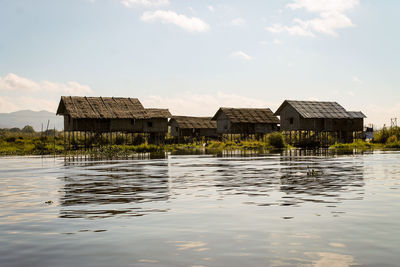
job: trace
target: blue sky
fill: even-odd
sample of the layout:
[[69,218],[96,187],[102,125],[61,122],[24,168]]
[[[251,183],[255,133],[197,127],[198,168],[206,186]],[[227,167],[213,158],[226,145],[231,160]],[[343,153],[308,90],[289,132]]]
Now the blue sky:
[[213,115],[219,106],[248,107],[269,107],[274,111],[285,99],[337,101],[349,110],[362,110],[368,117],[366,122],[378,125],[389,124],[391,117],[400,117],[399,62],[400,32],[398,28],[398,13],[400,1],[392,0],[379,1],[357,0],[218,1],[146,0],[44,0],[30,1],[0,0],[0,113],[24,109],[55,111],[61,95],[120,96],[138,97],[146,107],[168,107],[173,114]]

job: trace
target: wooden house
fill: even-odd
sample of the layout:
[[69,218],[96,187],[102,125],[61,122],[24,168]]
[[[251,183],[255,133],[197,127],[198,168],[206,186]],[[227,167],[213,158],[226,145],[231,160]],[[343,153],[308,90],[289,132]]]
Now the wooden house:
[[346,111],[341,105],[336,102],[314,101],[301,101],[285,100],[274,114],[280,116],[280,126],[282,131],[291,133],[292,132],[306,132],[309,136],[309,132],[311,132],[315,135],[322,133],[335,133],[338,142],[351,142],[353,139],[353,133],[358,133],[363,131],[363,121],[366,116],[362,112]]
[[145,133],[158,138],[165,135],[168,130],[168,118],[172,117],[167,109],[145,109],[137,98],[107,97],[89,97],[67,96],[62,96],[56,114],[64,116],[64,131],[71,132],[111,133],[113,132],[132,133]]
[[216,121],[212,121],[210,117],[201,117],[179,116],[173,116],[169,122],[170,128],[170,132],[171,136],[178,138],[190,137],[193,138],[199,138],[203,137],[210,138],[214,138],[218,137],[217,130],[217,125]]
[[217,122],[217,133],[222,134],[233,134],[248,135],[255,134],[260,135],[280,130],[278,129],[279,120],[269,108],[227,108],[221,107],[217,112],[212,119]]

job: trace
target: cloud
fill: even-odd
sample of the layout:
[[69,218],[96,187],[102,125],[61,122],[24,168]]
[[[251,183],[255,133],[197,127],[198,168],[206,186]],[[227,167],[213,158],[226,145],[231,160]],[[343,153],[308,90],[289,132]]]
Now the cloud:
[[83,95],[92,93],[92,89],[86,85],[82,85],[77,82],[73,81],[67,82],[66,84],[44,81],[36,82],[26,78],[17,75],[12,73],[8,73],[4,78],[0,77],[0,92],[4,91],[13,92],[22,92],[35,93],[39,92],[67,94],[70,95]]
[[356,96],[355,95],[354,91],[348,91],[348,93],[347,91],[348,95],[354,97],[352,96]]
[[36,96],[22,96],[14,97],[0,96],[0,113],[7,113],[16,111],[29,109],[30,110],[37,111],[46,110],[50,112],[55,112],[58,105],[59,99],[54,98],[48,99],[42,97]]
[[273,42],[274,44],[279,45],[283,45],[284,44],[283,41],[282,41],[278,39],[274,39]]
[[233,19],[231,22],[231,25],[236,26],[241,26],[245,24],[246,24],[246,23],[245,19],[241,18],[235,18],[237,19]]
[[215,11],[214,7],[211,5],[209,5],[208,8],[210,12],[214,13]]
[[316,33],[326,34],[333,36],[337,36],[337,30],[354,26],[350,18],[345,13],[353,9],[359,5],[359,0],[295,0],[291,3],[287,4],[287,7],[293,10],[304,9],[310,13],[315,13],[318,15],[316,18],[305,20],[297,18],[293,19],[294,25],[288,26],[278,24],[274,24],[266,29],[273,33],[280,33],[285,32],[293,35],[314,37]]
[[80,83],[73,81],[65,83],[57,83],[44,80],[45,81],[35,81],[22,77],[12,73],[10,73],[5,76],[0,78],[0,103],[0,112],[10,112],[23,109],[40,110],[46,110],[54,112],[58,103],[60,95],[91,95],[93,92],[89,86],[80,84]]
[[230,56],[232,58],[237,59],[246,60],[248,61],[253,59],[253,58],[244,52],[242,51],[235,51],[237,52],[233,52]]
[[357,76],[353,76],[352,79],[353,82],[358,84],[362,84],[363,83]]
[[305,29],[300,26],[297,25],[289,27],[290,26],[284,26],[280,24],[274,24],[266,28],[267,30],[273,33],[277,33],[286,32],[290,34],[290,35],[305,36],[313,37],[315,36],[312,32]]
[[209,25],[202,20],[198,18],[194,17],[188,17],[182,14],[178,14],[172,11],[157,10],[155,11],[149,11],[142,13],[141,20],[145,22],[154,22],[159,21],[164,24],[173,24],[187,31],[192,32],[205,32],[209,30]]
[[167,0],[121,0],[121,3],[125,6],[129,8],[142,7],[155,7],[167,5],[169,4],[169,1]]
[[287,4],[287,8],[288,7],[294,10],[297,9],[301,9],[303,8],[310,12],[316,13],[323,12],[344,12],[355,7],[359,4],[359,0],[294,0],[294,2],[292,3]]
[[272,103],[255,98],[251,98],[234,94],[229,94],[221,92],[217,92],[214,94],[197,94],[188,92],[174,96],[150,96],[140,100],[145,107],[152,107],[169,108],[170,112],[174,115],[208,116],[213,116],[220,107],[268,107],[272,109],[277,108],[279,103]]
[[12,100],[5,97],[1,97],[0,95],[0,113],[6,113],[16,111],[20,109],[17,105],[12,102]]

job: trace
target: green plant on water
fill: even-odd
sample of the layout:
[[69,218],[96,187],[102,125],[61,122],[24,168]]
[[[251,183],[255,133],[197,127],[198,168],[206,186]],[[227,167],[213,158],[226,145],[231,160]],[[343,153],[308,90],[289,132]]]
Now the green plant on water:
[[285,148],[286,146],[282,133],[276,132],[275,132],[267,135],[266,140],[267,138],[267,142],[271,147],[276,148]]

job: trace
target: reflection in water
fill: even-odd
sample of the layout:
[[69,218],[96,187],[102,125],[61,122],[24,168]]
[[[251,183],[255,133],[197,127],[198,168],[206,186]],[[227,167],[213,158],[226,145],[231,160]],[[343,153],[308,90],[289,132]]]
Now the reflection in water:
[[[3,158],[0,162],[0,260],[2,266],[195,266],[377,266],[398,266],[400,206],[400,175],[400,152],[376,152],[372,154],[334,155],[325,151],[290,151],[265,155],[240,157],[232,154],[225,157],[170,155],[166,158],[156,159],[101,161],[74,161],[57,158]],[[312,175],[306,174],[313,169]]]
[[[232,195],[242,195],[253,197],[244,204],[254,204],[260,206],[288,206],[299,205],[305,202],[328,203],[339,203],[345,200],[353,200],[362,199],[363,191],[363,161],[353,157],[344,157],[340,161],[327,153],[322,156],[312,156],[310,152],[306,152],[308,156],[302,156],[284,153],[282,154],[272,154],[267,156],[210,158],[209,156],[198,156],[194,162],[192,157],[184,156],[171,156],[165,160],[121,161],[112,161],[108,162],[100,161],[66,161],[67,170],[62,178],[64,185],[62,191],[60,216],[64,218],[102,218],[120,215],[141,216],[149,213],[167,211],[167,208],[156,208],[152,205],[146,205],[147,202],[167,202],[172,194],[175,198],[180,195],[190,193],[197,197],[209,197],[213,195],[213,187],[217,191],[220,199]],[[270,194],[277,191],[284,193],[278,197]],[[316,175],[306,175],[311,169],[315,171]],[[284,216],[283,219],[292,219],[292,216]],[[347,192],[352,194],[342,195]]]
[[[322,161],[320,156],[316,156],[310,155],[306,156],[292,155],[283,155],[280,159],[281,171],[280,182],[280,190],[286,194],[285,199],[287,200],[281,205],[298,205],[299,203],[307,201],[325,203],[339,203],[346,199],[349,200],[361,200],[364,193],[364,184],[363,173],[364,165],[363,160],[359,157],[345,157],[340,161],[326,154]],[[342,196],[346,192],[351,192],[350,196]]]
[[102,162],[78,162],[66,162],[67,170],[63,178],[64,184],[62,189],[63,195],[60,199],[61,206],[60,213],[60,217],[67,218],[77,218],[81,217],[90,218],[104,218],[119,215],[140,216],[150,212],[162,212],[167,210],[148,207],[142,203],[161,201],[167,201],[169,197],[167,171],[165,162],[156,161],[142,162],[136,161]]

